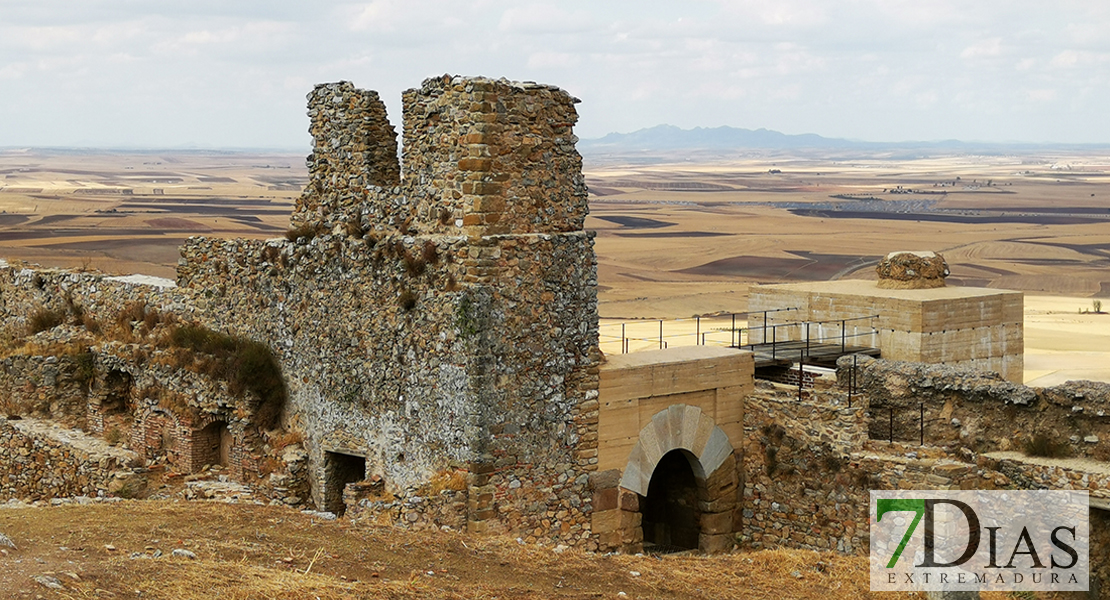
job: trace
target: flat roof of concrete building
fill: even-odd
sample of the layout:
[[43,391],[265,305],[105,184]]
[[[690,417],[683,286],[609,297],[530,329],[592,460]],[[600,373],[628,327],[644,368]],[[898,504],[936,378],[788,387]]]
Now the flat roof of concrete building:
[[732,357],[741,354],[749,354],[751,352],[718,346],[696,346],[681,346],[659,350],[642,351],[624,354],[606,355],[606,361],[600,368],[608,370],[641,367],[650,365],[689,362],[708,359]]
[[1007,294],[1023,295],[1021,291],[987,288],[947,286],[946,287],[922,289],[892,289],[878,288],[876,280],[841,280],[784,284],[768,284],[753,286],[753,290],[760,288],[819,293],[828,293],[920,301],[993,296]]

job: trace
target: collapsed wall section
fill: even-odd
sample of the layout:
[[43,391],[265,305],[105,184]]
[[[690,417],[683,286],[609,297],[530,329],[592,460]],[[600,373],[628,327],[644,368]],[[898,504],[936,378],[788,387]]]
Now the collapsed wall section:
[[309,183],[294,207],[294,221],[307,221],[319,216],[320,206],[328,201],[350,203],[362,201],[377,188],[398,186],[401,181],[395,130],[388,120],[384,104],[376,92],[356,89],[350,82],[341,82],[317,85],[308,95],[309,131],[313,138],[312,154],[308,157]]
[[9,420],[0,417],[0,500],[18,499],[37,500],[47,498],[74,496],[104,496],[110,492],[119,493],[121,489],[114,481],[124,482],[131,474],[130,467],[139,461],[139,457],[131,452],[110,446],[103,441],[74,430],[68,430],[47,422],[30,419]]

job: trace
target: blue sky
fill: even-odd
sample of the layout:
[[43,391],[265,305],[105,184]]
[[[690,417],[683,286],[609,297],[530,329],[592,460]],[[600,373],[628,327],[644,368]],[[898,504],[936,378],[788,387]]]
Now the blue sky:
[[439,73],[482,75],[557,84],[582,99],[578,136],[593,137],[666,123],[683,127],[728,125],[876,141],[945,140],[1110,143],[1110,2],[1099,0],[906,0],[644,1],[376,0],[369,2],[64,0],[0,0],[0,146],[172,146],[309,148],[304,98],[314,83],[344,79],[381,93],[399,130],[401,91]]

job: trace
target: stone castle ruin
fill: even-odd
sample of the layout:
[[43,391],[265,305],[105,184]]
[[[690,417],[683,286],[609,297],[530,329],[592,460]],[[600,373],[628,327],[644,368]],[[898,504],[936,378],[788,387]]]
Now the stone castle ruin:
[[[159,496],[154,477],[213,471],[242,486],[244,497],[332,512],[360,522],[499,533],[593,550],[694,549],[710,552],[781,545],[859,553],[866,550],[869,488],[1049,487],[1090,489],[1093,498],[1110,498],[1110,386],[1087,383],[1037,390],[1020,386],[1021,294],[944,287],[938,256],[890,264],[891,280],[911,281],[905,270],[920,269],[933,281],[846,289],[776,286],[753,290],[751,302],[793,306],[814,322],[882,314],[882,360],[842,359],[836,383],[817,382],[802,391],[756,379],[752,352],[703,346],[603,357],[598,348],[597,275],[592,233],[583,230],[588,198],[573,134],[577,100],[557,87],[443,75],[403,94],[403,151],[378,95],[343,82],[316,86],[307,99],[313,139],[308,185],[294,208],[287,238],[261,241],[192,238],[182,247],[177,282],[0,264],[0,321],[5,336],[0,368],[0,424],[0,497],[37,499],[79,495]],[[1060,463],[1015,452],[1032,431],[1044,436],[1074,457]]]

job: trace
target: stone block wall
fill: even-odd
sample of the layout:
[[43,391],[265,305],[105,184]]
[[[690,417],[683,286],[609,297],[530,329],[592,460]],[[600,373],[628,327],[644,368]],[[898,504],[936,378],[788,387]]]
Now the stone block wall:
[[130,468],[141,462],[137,455],[127,450],[110,446],[101,440],[86,435],[79,431],[66,429],[49,422],[32,419],[11,420],[0,418],[0,500],[16,499],[31,500],[76,496],[103,496],[108,494],[110,485],[118,474],[130,473]]
[[[995,373],[941,365],[867,359],[860,357],[857,366],[856,384],[872,411],[871,435],[877,439],[888,439],[890,410],[895,414],[895,440],[919,441],[921,412],[924,408],[924,437],[927,445],[968,448],[976,452],[1020,450],[1026,441],[1038,434],[1064,447],[1074,456],[1110,460],[1110,384],[1078,381],[1049,388],[1032,388],[1005,381]],[[840,358],[838,381],[847,381],[852,358]]]
[[[767,326],[806,321],[812,322],[809,339],[840,343],[842,320],[846,344],[879,347],[885,359],[943,364],[994,371],[1011,381],[1021,383],[1023,374],[1023,295],[1019,292],[981,288],[879,289],[874,281],[843,280],[830,282],[753,286],[749,302],[751,335],[756,344],[763,341],[763,314],[759,311],[790,308],[795,310],[767,313]],[[804,327],[779,327],[775,332],[778,340],[804,339]]]

